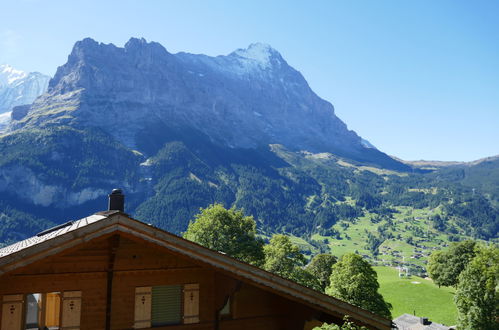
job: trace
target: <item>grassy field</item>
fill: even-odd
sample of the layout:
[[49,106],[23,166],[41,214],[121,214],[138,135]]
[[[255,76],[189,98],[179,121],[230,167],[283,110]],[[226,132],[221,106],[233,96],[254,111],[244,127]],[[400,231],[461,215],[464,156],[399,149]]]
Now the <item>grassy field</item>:
[[439,288],[429,280],[414,276],[410,278],[399,278],[397,269],[389,267],[373,267],[378,275],[378,280],[380,284],[380,293],[384,296],[385,300],[393,305],[392,316],[395,318],[405,313],[413,314],[415,312],[417,316],[428,317],[431,321],[448,325],[455,325],[457,314],[456,308],[453,302],[453,298],[454,290],[450,288]]

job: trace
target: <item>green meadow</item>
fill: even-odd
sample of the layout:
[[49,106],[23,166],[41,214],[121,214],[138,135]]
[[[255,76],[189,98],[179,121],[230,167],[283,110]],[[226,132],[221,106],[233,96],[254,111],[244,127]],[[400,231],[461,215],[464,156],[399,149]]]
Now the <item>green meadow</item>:
[[448,325],[456,325],[457,311],[453,301],[454,292],[454,288],[443,287],[439,288],[430,280],[415,276],[408,278],[399,278],[397,269],[390,267],[373,267],[378,275],[378,280],[380,284],[380,293],[384,296],[385,300],[393,305],[392,313],[393,319],[405,313],[412,314],[422,317],[428,317],[431,321]]

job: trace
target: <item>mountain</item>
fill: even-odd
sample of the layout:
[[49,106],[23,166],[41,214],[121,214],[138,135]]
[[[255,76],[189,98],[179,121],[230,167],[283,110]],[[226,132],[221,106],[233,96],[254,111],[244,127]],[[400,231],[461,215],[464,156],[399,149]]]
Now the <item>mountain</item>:
[[486,195],[495,205],[499,206],[499,155],[480,159],[475,161],[463,163],[451,166],[446,166],[435,173],[440,179],[444,178],[448,180],[456,181],[463,185],[472,189],[476,193],[480,192]]
[[246,49],[239,49],[228,55],[213,57],[183,53],[171,54],[158,43],[133,38],[122,48],[85,39],[76,43],[65,65],[60,67],[50,82],[48,93],[35,101],[29,109],[22,108],[14,111],[11,130],[28,127],[40,127],[63,124],[75,127],[99,127],[130,148],[140,148],[140,138],[151,131],[170,132],[177,130],[192,129],[205,135],[215,144],[232,148],[256,148],[272,144],[281,144],[293,150],[307,150],[313,152],[330,152],[358,161],[393,169],[406,170],[410,168],[372,147],[351,130],[335,115],[333,106],[316,95],[310,88],[301,74],[290,66],[276,50],[265,44],[252,44]]
[[170,54],[161,45],[133,38],[122,48],[85,39],[76,43],[66,63],[59,67],[46,92],[31,104],[14,107],[12,121],[0,139],[0,242],[8,242],[33,234],[51,224],[85,216],[106,207],[106,195],[115,187],[123,188],[127,196],[126,211],[138,219],[176,233],[182,233],[200,208],[216,202],[241,208],[255,217],[259,233],[266,238],[274,233],[288,233],[308,251],[331,251],[337,255],[351,250],[367,255],[377,262],[397,262],[402,255],[419,267],[432,248],[456,240],[474,238],[492,241],[497,240],[499,221],[497,182],[496,175],[499,164],[494,161],[471,165],[464,173],[457,167],[418,170],[388,156],[352,131],[335,115],[333,106],[316,95],[299,72],[289,66],[279,53],[268,45],[254,44],[225,56],[212,57],[182,53]]
[[470,188],[474,191],[479,191],[487,195],[490,200],[499,207],[499,155],[496,155],[468,162],[444,161],[407,161],[392,157],[412,167],[425,171],[434,172],[429,176],[433,176],[438,180],[444,179],[449,181],[458,182],[463,185]]
[[50,77],[37,72],[32,72],[28,73],[14,69],[14,68],[8,65],[0,65],[0,131],[7,125],[10,120],[10,112],[13,107],[32,103],[36,97],[44,93],[47,89]]
[[10,111],[14,107],[20,105],[30,104],[40,95],[44,93],[47,89],[50,77],[37,72],[33,72],[27,73],[23,71],[17,70],[8,65],[0,65],[0,114]]

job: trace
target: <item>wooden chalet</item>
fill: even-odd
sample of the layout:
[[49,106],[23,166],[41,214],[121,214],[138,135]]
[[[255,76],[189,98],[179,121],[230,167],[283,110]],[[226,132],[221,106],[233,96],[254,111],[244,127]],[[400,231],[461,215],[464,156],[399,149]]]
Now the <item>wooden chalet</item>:
[[1,307],[0,320],[1,330],[40,329],[89,330],[108,329],[310,329],[325,322],[341,323],[344,316],[349,315],[351,320],[372,329],[391,329],[391,321],[349,304],[305,287],[182,238],[134,219],[122,212],[123,207],[114,208],[110,200],[110,211],[103,212],[47,230],[35,236],[0,249],[0,295]]

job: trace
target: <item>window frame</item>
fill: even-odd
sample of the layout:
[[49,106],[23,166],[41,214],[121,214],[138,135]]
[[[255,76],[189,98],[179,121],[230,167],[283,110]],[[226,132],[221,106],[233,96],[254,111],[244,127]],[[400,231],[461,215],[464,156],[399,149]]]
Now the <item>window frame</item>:
[[[133,329],[149,329],[187,325],[194,325],[200,323],[200,283],[190,283],[174,284],[171,283],[167,284],[135,287],[134,302],[134,310]],[[180,286],[180,319],[178,323],[165,324],[159,325],[153,325],[152,316],[153,302],[154,298],[153,289],[155,287],[160,287],[163,286]],[[186,315],[186,303],[185,296],[188,291],[193,291],[197,292],[195,300],[197,300],[194,310],[199,314],[195,315]],[[144,310],[140,308],[140,302],[145,303],[148,298],[145,297],[150,294],[150,302],[146,302],[151,306],[144,308],[148,309],[148,316],[144,315]],[[193,321],[186,321],[186,318],[193,319]]]
[[47,300],[48,294],[58,294],[58,313],[57,317],[58,321],[58,326],[54,329],[62,330],[62,306],[64,291],[53,291],[51,292],[45,292],[27,293],[23,294],[23,301],[22,322],[21,327],[23,330],[27,329],[28,323],[28,312],[29,310],[28,305],[29,303],[28,299],[29,295],[40,295],[40,299],[38,303],[39,304],[37,312],[37,323],[38,327],[28,329],[38,329],[46,327],[50,328],[47,324]]

